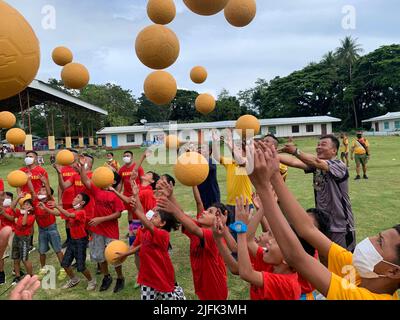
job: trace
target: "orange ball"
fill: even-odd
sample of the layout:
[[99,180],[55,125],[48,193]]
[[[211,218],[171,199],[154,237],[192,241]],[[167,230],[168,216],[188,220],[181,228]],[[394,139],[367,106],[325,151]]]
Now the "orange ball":
[[[117,265],[117,264],[116,260],[120,257],[115,253],[121,253],[126,254],[129,250],[129,246],[124,242],[119,240],[115,240],[110,243],[109,243],[105,249],[105,257],[108,263],[112,265]],[[121,262],[125,261],[126,259],[125,257]]]
[[197,186],[204,182],[208,176],[209,172],[209,166],[208,162],[205,157],[200,154],[196,152],[186,152],[181,155],[177,160],[177,162],[174,168],[174,172],[175,176],[183,185],[188,186]]
[[180,49],[179,41],[175,33],[170,29],[164,26],[155,24],[144,28],[137,36],[135,44],[135,48],[137,56],[144,65],[152,69],[166,69],[175,63],[179,55]]
[[13,127],[16,123],[16,118],[14,114],[10,112],[6,111],[2,111],[4,112],[0,112],[0,128],[7,129],[9,129]]
[[68,150],[63,150],[59,152],[58,151],[56,158],[57,165],[58,164],[63,166],[67,166],[73,164],[74,160],[75,160],[74,156],[72,152]]
[[147,6],[147,13],[149,17],[154,23],[164,25],[168,24],[173,21],[176,15],[176,8],[175,4],[173,0],[149,0]]
[[206,115],[210,113],[214,110],[216,106],[216,102],[213,96],[209,94],[202,94],[198,96],[195,102],[196,110],[204,115]]
[[170,135],[166,137],[165,142],[166,148],[171,149],[177,149],[179,147],[180,143],[180,142],[179,138],[175,135]]
[[55,48],[52,53],[52,58],[55,63],[60,66],[64,66],[72,62],[73,60],[73,54],[71,50],[65,47],[61,46],[56,48]]
[[239,135],[243,136],[241,137],[243,138],[248,137],[246,138],[252,137],[256,135],[260,132],[260,124],[259,120],[255,117],[251,115],[244,115],[237,120],[236,125],[236,129]]
[[107,188],[108,187],[112,185],[114,181],[114,174],[112,170],[106,167],[98,167],[93,173],[92,177],[92,181],[94,185],[101,189]]
[[27,184],[28,180],[28,177],[25,172],[18,170],[17,170],[8,174],[7,179],[8,184],[12,187],[17,188],[19,188]]
[[144,92],[147,98],[152,102],[157,105],[164,105],[168,104],[175,98],[177,91],[177,85],[176,81],[172,75],[167,72],[163,71],[155,71],[148,76],[145,81],[144,86]]
[[227,21],[232,25],[236,27],[244,27],[251,23],[254,18],[255,18],[256,14],[256,0],[230,0],[226,6],[224,10],[224,14]]
[[200,15],[208,16],[213,15],[223,10],[229,1],[230,0],[184,0],[185,5],[193,12]]
[[195,66],[191,71],[190,76],[192,81],[197,84],[200,84],[205,82],[208,76],[207,70],[204,67],[200,66]]
[[21,145],[25,143],[26,138],[26,134],[24,130],[18,128],[15,128],[8,130],[6,134],[6,139],[10,144],[15,145]]
[[38,71],[40,63],[40,49],[39,42],[32,28],[28,22],[19,12],[4,1],[0,1],[0,100],[6,99],[15,96],[26,88],[34,79]]
[[72,89],[81,89],[85,87],[89,82],[90,78],[89,72],[85,66],[81,64],[77,63],[70,63],[66,65],[65,65],[61,73],[61,77],[66,87]]

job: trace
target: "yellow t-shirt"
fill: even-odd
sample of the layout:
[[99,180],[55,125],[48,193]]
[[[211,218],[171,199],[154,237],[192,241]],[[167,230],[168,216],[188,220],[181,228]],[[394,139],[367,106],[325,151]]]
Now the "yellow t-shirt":
[[348,153],[349,151],[349,140],[346,136],[346,138],[343,138],[342,141],[341,147],[340,151],[343,153]]
[[384,294],[376,294],[371,292],[367,289],[359,287],[361,279],[352,264],[353,257],[352,253],[341,247],[333,243],[329,251],[328,264],[328,269],[332,272],[332,276],[327,298],[329,300],[399,300],[399,294],[397,291],[394,295]]
[[280,163],[280,173],[284,181],[286,181],[288,174],[288,166],[284,165],[285,164]]
[[[357,155],[362,155],[366,154],[366,151],[362,146],[357,140],[354,140],[352,146],[354,149],[354,153]],[[369,147],[369,143],[367,139],[364,139],[364,143],[366,147]]]
[[236,205],[236,197],[239,197],[243,195],[244,199],[249,201],[252,205],[252,185],[246,171],[246,168],[238,166],[234,160],[232,159],[221,157],[221,164],[225,167],[227,174],[227,205],[234,206]]

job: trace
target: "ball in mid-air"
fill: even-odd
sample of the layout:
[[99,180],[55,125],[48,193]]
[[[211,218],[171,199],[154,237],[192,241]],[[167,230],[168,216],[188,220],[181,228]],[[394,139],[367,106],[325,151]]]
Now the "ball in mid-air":
[[193,12],[200,15],[208,16],[213,15],[223,10],[229,1],[230,0],[184,0],[185,5]]
[[58,152],[56,156],[56,160],[57,164],[64,166],[72,165],[75,159],[74,156],[72,152],[68,150],[63,150],[59,152]]
[[188,186],[197,186],[204,182],[208,176],[209,172],[209,166],[208,162],[205,157],[200,154],[196,152],[186,152],[181,155],[177,160],[177,162],[174,168],[174,172],[175,176],[183,185]]
[[191,70],[190,77],[193,82],[197,84],[200,84],[205,82],[208,76],[207,70],[204,67],[200,66],[196,66]]
[[9,129],[13,127],[16,123],[16,118],[14,114],[10,112],[6,111],[2,111],[4,112],[0,112],[0,128],[7,129]]
[[20,170],[16,170],[8,174],[7,179],[8,184],[12,187],[17,188],[19,188],[27,184],[28,180],[28,177],[25,172],[24,172]]
[[15,96],[26,88],[34,79],[38,71],[40,64],[40,49],[39,42],[32,28],[25,18],[15,9],[3,1],[0,1],[0,100],[2,100]]
[[196,110],[204,115],[206,115],[210,113],[214,110],[216,106],[216,102],[213,96],[209,94],[200,94],[197,98],[195,102],[195,104]]
[[10,144],[15,145],[15,146],[24,144],[26,139],[26,135],[25,131],[19,128],[15,128],[8,130],[6,134],[6,139]]
[[162,25],[154,24],[156,25],[151,25],[143,29],[137,36],[135,44],[135,48],[137,56],[142,63],[149,68],[158,70],[167,68],[174,64],[178,57],[180,52],[180,46],[179,41],[175,33],[170,29]]
[[164,25],[168,24],[173,21],[176,15],[176,8],[175,4],[173,0],[149,0],[147,6],[147,13],[149,17],[154,23]]
[[112,170],[106,167],[99,167],[93,172],[92,179],[93,184],[97,187],[101,189],[107,188],[113,184],[114,180],[114,174]]
[[238,134],[243,138],[249,138],[253,137],[259,133],[260,131],[260,124],[259,120],[255,117],[251,115],[244,115],[237,120],[236,125],[236,129]]
[[147,98],[152,102],[157,105],[164,105],[168,104],[175,98],[177,91],[177,85],[176,81],[173,76],[169,73],[164,71],[155,71],[150,74],[146,79],[144,83],[144,92]]
[[73,60],[73,54],[71,50],[65,47],[61,46],[56,48],[55,48],[52,53],[52,58],[55,63],[60,66],[64,66],[72,62]]
[[165,144],[167,149],[177,149],[179,147],[180,143],[180,142],[179,138],[175,135],[168,135],[165,139]]
[[226,6],[224,10],[224,14],[227,21],[232,25],[236,27],[244,27],[252,22],[256,15],[256,0],[230,0]]
[[89,71],[87,69],[84,65],[77,63],[70,63],[66,65],[65,65],[61,73],[61,77],[64,83],[65,87],[72,89],[81,89],[83,88],[89,83],[90,77]]
[[[107,262],[113,265],[116,265],[119,257],[118,253],[124,254],[128,252],[129,250],[129,246],[124,242],[120,240],[115,240],[111,242],[110,242],[105,249],[105,252],[104,252]],[[127,259],[125,258],[120,261],[121,263]]]

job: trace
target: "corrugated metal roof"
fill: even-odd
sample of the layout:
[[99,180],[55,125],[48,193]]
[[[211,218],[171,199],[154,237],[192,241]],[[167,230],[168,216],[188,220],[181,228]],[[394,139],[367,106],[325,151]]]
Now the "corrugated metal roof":
[[[292,125],[299,124],[322,123],[328,123],[339,122],[342,120],[340,119],[328,116],[319,116],[315,117],[307,117],[287,118],[265,119],[260,119],[260,125],[265,126]],[[137,126],[115,127],[106,127],[97,132],[98,135],[132,133],[146,132],[152,130],[157,130],[161,131],[170,130],[173,123],[169,125],[165,124],[155,125],[148,124],[145,126]],[[196,123],[177,124],[175,128],[179,131],[185,130],[208,129],[234,128],[237,121],[222,121],[220,122]]]
[[381,116],[372,118],[365,120],[361,121],[364,123],[369,122],[380,121],[387,120],[400,119],[400,112],[390,112],[386,114]]

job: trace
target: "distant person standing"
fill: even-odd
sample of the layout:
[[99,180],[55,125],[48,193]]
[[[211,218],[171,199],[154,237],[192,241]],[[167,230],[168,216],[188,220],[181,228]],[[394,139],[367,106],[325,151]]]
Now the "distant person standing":
[[363,177],[364,179],[368,179],[367,172],[367,164],[370,157],[369,143],[367,139],[363,137],[363,132],[359,131],[358,133],[357,131],[357,139],[354,140],[352,145],[351,152],[351,160],[355,159],[356,165],[356,171],[357,175],[355,179],[356,180],[360,180],[361,178],[360,173],[360,169],[362,165],[363,173]]
[[104,165],[104,166],[108,167],[113,171],[118,173],[118,172],[120,169],[120,165],[118,161],[114,159],[114,155],[112,152],[108,152],[106,155],[106,161]]
[[340,147],[341,155],[341,161],[345,163],[348,168],[349,166],[349,156],[348,158],[349,152],[349,141],[348,137],[345,133],[341,133],[341,137],[340,135],[341,141],[341,149]]

